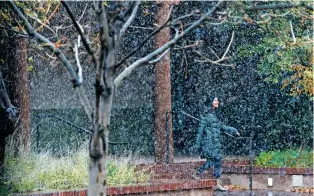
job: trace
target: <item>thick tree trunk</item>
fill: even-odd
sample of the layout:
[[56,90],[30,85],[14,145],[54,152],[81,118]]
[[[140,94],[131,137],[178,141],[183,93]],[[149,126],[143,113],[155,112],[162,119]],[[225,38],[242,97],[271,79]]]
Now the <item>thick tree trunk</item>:
[[[156,82],[155,85],[155,135],[156,139],[155,144],[155,157],[157,163],[165,163],[167,160],[167,153],[170,162],[174,161],[173,160],[173,155],[172,132],[172,123],[171,110],[171,90],[170,67],[170,54],[168,53],[160,62],[156,64],[155,69]],[[159,6],[157,15],[157,19],[156,24],[161,25],[166,22],[167,17],[169,13],[169,2],[159,2],[158,4]],[[165,28],[155,35],[156,49],[160,47],[170,40],[170,28]],[[166,114],[168,117],[166,120]]]
[[15,140],[17,143],[17,150],[22,151],[29,151],[30,126],[30,105],[29,94],[28,75],[27,70],[28,64],[27,66],[26,43],[26,39],[19,38],[21,39],[16,39],[15,43],[16,49],[8,52],[7,55],[7,70],[5,71],[6,75],[6,79],[8,82],[8,92],[11,99],[13,105],[19,108],[19,114],[17,122],[19,122],[15,125],[15,129],[16,133],[15,136]]
[[[111,93],[106,95],[101,98],[100,115],[101,124],[97,124],[94,129],[91,140],[90,145],[90,154],[89,175],[89,182],[88,195],[106,195],[106,182],[107,172],[108,152],[109,130],[111,111],[112,107],[113,93],[113,87]],[[113,84],[113,79],[112,82]]]
[[20,150],[24,151],[29,149],[30,125],[30,117],[29,94],[28,81],[26,49],[26,40],[20,38],[15,40],[10,39],[6,39],[1,42],[2,48],[6,48],[6,50],[1,50],[0,54],[0,58],[2,59],[0,70],[3,74],[3,77],[7,92],[12,104],[18,108],[18,118],[16,123],[10,119],[7,112],[3,111],[0,112],[0,119],[1,123],[0,132],[0,161],[2,164],[5,150],[5,141],[7,137],[15,133],[17,143],[16,144],[16,150]]
[[96,81],[95,85],[96,95],[96,101],[93,119],[93,131],[89,151],[90,155],[89,178],[88,196],[99,196],[106,195],[106,186],[108,154],[109,135],[110,121],[114,91],[114,82],[115,70],[114,65],[116,64],[117,48],[117,43],[114,37],[110,36],[109,31],[110,27],[108,25],[107,16],[104,10],[104,6],[102,2],[98,2],[97,6],[98,8],[97,12],[100,26],[99,28],[100,34],[99,38],[101,43],[99,60],[96,71]]
[[27,49],[26,39],[19,39],[17,46],[17,54],[16,58],[17,70],[16,68],[17,76],[15,92],[16,105],[19,107],[19,113],[18,124],[16,128],[17,131],[19,136],[20,150],[27,151],[30,149],[30,101],[29,97],[30,97],[29,91],[27,66],[27,53],[26,49]]

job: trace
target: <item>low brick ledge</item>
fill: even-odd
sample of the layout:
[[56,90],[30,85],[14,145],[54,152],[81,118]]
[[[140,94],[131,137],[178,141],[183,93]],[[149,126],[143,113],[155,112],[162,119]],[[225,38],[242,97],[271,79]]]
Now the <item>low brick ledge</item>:
[[[180,175],[191,174],[199,167],[206,162],[204,161],[194,161],[190,162],[186,162],[167,164],[160,164],[140,165],[136,166],[136,170],[143,170],[149,172],[153,172],[153,179],[155,174],[163,174],[167,173],[172,175],[174,175],[170,173],[179,173]],[[257,167],[253,165],[252,170],[252,174],[270,174],[291,175],[313,175],[313,168],[271,168]],[[232,174],[230,173],[237,174],[250,174],[249,165],[249,160],[235,160],[231,161],[227,160],[223,162],[222,172]]]
[[[136,166],[136,170],[142,170],[144,169],[153,170],[158,173],[161,172],[173,171],[177,171],[188,170],[192,168],[196,168],[199,167],[205,163],[205,161],[191,161],[189,162],[184,162],[165,164],[140,164]],[[248,159],[237,159],[233,160],[223,160],[222,163],[223,167],[236,166],[248,166],[250,162]]]
[[[252,174],[271,174],[290,175],[313,175],[313,168],[270,168],[256,167],[252,167]],[[222,172],[225,173],[246,174],[249,174],[250,172],[249,167],[247,166],[230,166],[228,167],[223,167]]]
[[[198,180],[186,180],[182,181],[164,182],[157,182],[150,184],[139,184],[122,186],[112,187],[107,187],[107,195],[120,195],[137,194],[141,195],[149,193],[161,192],[172,191],[189,190],[194,189],[202,189],[215,187],[216,181],[212,179],[202,179]],[[81,190],[56,191],[45,192],[41,192],[26,194],[15,194],[15,196],[87,196],[87,192],[86,188]]]

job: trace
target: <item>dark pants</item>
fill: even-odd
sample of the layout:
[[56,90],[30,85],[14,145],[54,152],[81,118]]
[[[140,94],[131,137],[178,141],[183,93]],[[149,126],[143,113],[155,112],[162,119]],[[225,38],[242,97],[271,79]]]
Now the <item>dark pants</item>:
[[222,159],[220,158],[207,158],[207,160],[199,169],[197,173],[199,175],[209,168],[212,167],[214,167],[213,174],[215,178],[220,178],[222,165]]

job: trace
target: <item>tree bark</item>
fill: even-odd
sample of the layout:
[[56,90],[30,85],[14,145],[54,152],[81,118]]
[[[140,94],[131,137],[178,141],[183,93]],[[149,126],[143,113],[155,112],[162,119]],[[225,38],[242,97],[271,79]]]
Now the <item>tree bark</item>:
[[109,27],[106,13],[102,2],[98,2],[96,5],[99,24],[99,38],[101,45],[99,55],[99,61],[97,65],[96,74],[95,92],[96,97],[95,110],[93,120],[93,128],[89,151],[90,158],[89,171],[89,176],[88,195],[106,195],[106,186],[108,154],[109,135],[110,121],[114,91],[114,80],[115,70],[114,66],[116,62],[117,51],[116,47],[118,47],[117,43],[113,36],[109,34]]
[[14,138],[17,143],[15,144],[17,152],[25,151],[29,150],[30,128],[30,111],[29,88],[28,84],[27,61],[26,48],[27,46],[25,38],[20,38],[14,40],[10,39],[3,42],[6,49],[1,51],[0,58],[4,60],[1,65],[1,69],[7,90],[9,98],[11,99],[12,104],[18,108],[18,117],[16,122],[14,122],[7,117],[5,112],[1,114],[2,122],[1,124],[6,126],[0,126],[1,139],[1,153],[4,153],[5,139],[10,135],[14,134]]
[[[170,54],[168,53],[160,62],[155,65],[155,75],[156,79],[155,88],[155,136],[155,159],[157,163],[163,163],[167,162],[167,153],[169,158],[169,162],[173,162],[173,155],[172,132],[172,118],[170,113],[171,111],[171,91],[170,68]],[[158,7],[156,23],[159,25],[161,25],[166,22],[166,19],[168,15],[170,6],[168,2],[158,2],[159,9]],[[161,30],[155,37],[156,44],[156,48],[160,47],[170,40],[170,28],[167,27]],[[169,113],[167,120],[166,118],[166,114]],[[166,120],[168,121],[166,124]]]
[[17,49],[16,53],[17,55],[15,59],[17,67],[16,71],[17,78],[16,82],[15,93],[16,97],[15,98],[17,103],[16,104],[19,108],[19,115],[17,127],[18,135],[20,139],[20,146],[22,151],[28,151],[30,148],[30,101],[29,97],[30,97],[28,81],[28,75],[27,66],[28,68],[27,59],[27,46],[26,39],[19,39],[17,45]]

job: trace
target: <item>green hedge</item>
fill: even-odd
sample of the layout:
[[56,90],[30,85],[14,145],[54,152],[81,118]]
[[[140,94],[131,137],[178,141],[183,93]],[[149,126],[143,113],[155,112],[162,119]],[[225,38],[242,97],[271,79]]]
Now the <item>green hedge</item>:
[[[88,129],[90,125],[83,110],[79,109],[69,109],[65,110],[59,109],[37,109],[31,111],[32,117],[32,127],[33,129],[31,137],[32,146],[37,152],[48,151],[55,155],[65,154],[79,150],[83,143],[89,141],[89,134],[79,132],[78,129],[52,118],[47,118],[41,119],[37,117],[41,114],[51,114],[62,118],[73,123],[74,124],[83,128]],[[153,113],[152,109],[140,108],[124,108],[120,109],[114,109],[111,119],[111,123],[109,139],[110,141],[120,143],[116,145],[110,145],[109,153],[113,155],[129,153],[151,156],[154,154],[153,123]]]
[[304,151],[300,153],[298,151],[289,149],[291,150],[279,151],[274,151],[262,152],[257,156],[255,160],[255,164],[256,166],[265,167],[278,167],[283,168],[281,167],[300,168],[312,168],[313,166],[313,152],[309,151]]

